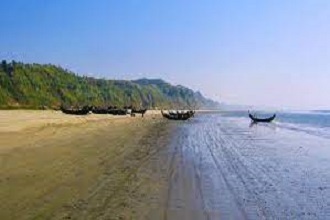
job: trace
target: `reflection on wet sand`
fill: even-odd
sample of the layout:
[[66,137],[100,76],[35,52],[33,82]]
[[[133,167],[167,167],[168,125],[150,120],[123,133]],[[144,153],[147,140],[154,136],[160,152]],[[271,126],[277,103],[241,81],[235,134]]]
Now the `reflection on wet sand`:
[[327,187],[330,180],[330,140],[300,132],[278,127],[276,123],[266,124],[249,124],[249,119],[224,117],[220,115],[203,115],[190,122],[180,125],[180,131],[173,139],[172,144],[168,150],[169,182],[166,201],[165,214],[165,219],[270,219],[326,219],[330,212],[330,192]]

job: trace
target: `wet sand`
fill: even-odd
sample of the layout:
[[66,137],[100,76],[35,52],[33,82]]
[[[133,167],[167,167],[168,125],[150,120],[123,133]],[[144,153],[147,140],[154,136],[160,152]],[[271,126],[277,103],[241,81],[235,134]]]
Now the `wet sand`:
[[276,124],[258,124],[250,127],[248,119],[223,117],[219,115],[201,115],[192,121],[181,125],[168,150],[167,158],[169,183],[166,200],[164,219],[286,219],[329,219],[330,213],[330,140],[326,138],[313,135],[297,130],[290,130],[280,127]]
[[330,215],[330,139],[297,130],[290,130],[276,124],[260,124],[251,127],[247,118],[224,117],[220,114],[198,114],[194,119],[183,122],[168,121],[154,115],[144,118],[132,118],[106,119],[77,124],[54,124],[37,128],[8,132],[0,132],[0,178],[0,219],[181,219],[327,219]]

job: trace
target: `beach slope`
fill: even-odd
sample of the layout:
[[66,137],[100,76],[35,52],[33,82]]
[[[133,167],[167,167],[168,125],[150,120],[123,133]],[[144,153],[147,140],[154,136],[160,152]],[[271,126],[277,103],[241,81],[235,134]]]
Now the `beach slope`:
[[156,170],[162,167],[153,166],[152,157],[166,145],[171,131],[170,125],[159,117],[153,116],[131,118],[127,117],[116,117],[104,115],[91,115],[86,117],[65,115],[60,112],[46,111],[1,111],[0,116],[0,219],[83,219],[133,219],[147,215],[146,210],[165,185],[156,174],[163,173]]

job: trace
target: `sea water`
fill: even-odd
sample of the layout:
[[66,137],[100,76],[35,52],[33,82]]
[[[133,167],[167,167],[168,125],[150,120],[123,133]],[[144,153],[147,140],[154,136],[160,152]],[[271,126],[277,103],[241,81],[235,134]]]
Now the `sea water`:
[[[315,110],[311,111],[289,111],[273,112],[261,111],[256,113],[257,117],[269,117],[276,113],[277,115],[276,119],[275,119],[273,124],[278,128],[283,128],[311,134],[327,138],[330,138],[330,110]],[[234,117],[248,120],[248,111],[229,111],[227,112],[223,112],[221,116],[228,117]]]

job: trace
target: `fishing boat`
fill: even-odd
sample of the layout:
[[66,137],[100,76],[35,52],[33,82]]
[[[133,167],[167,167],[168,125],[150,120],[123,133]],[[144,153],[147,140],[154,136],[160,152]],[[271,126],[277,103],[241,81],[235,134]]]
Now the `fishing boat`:
[[60,108],[62,112],[66,114],[77,115],[87,115],[90,111],[91,109],[88,107],[84,107],[80,109],[66,109],[63,107]]
[[161,113],[163,117],[171,120],[187,120],[192,117],[194,116],[195,112],[193,111],[181,112],[177,111],[175,112],[169,111],[168,113],[164,113],[162,109],[161,112]]
[[127,110],[125,109],[109,109],[107,110],[108,114],[117,115],[126,115],[127,114]]
[[276,114],[275,114],[272,116],[268,118],[258,118],[249,113],[249,117],[252,121],[256,123],[258,122],[262,122],[267,123],[271,122],[276,118]]
[[108,114],[108,109],[104,108],[93,108],[92,111],[93,114]]

